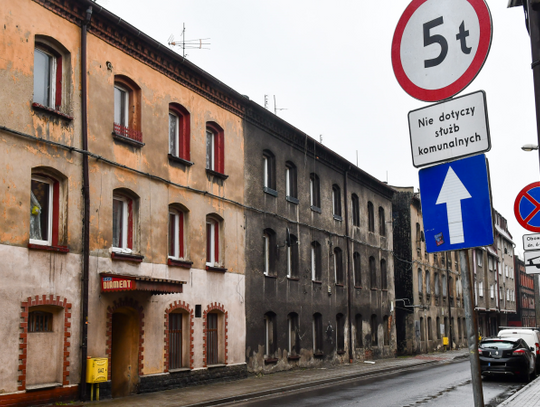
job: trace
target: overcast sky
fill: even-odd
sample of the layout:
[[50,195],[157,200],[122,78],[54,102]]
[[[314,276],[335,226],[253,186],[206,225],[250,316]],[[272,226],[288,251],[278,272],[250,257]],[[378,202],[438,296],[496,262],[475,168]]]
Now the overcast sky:
[[[409,111],[430,105],[413,98],[403,91],[394,76],[391,61],[391,42],[398,20],[410,1],[404,0],[369,1],[363,0],[272,0],[98,0],[97,2],[153,38],[165,44],[171,35],[180,40],[184,22],[186,29],[186,39],[209,39],[210,50],[187,50],[189,60],[224,83],[258,103],[264,106],[264,95],[268,95],[269,108],[273,113],[275,96],[280,117],[317,140],[322,136],[322,143],[353,163],[361,168],[380,180],[393,185],[418,187],[418,170],[412,164],[407,115]],[[506,0],[487,0],[493,23],[493,38],[490,52],[482,71],[461,95],[480,90],[486,91],[492,150],[487,154],[490,166],[493,205],[508,221],[517,252],[522,253],[522,235],[530,232],[522,228],[515,219],[513,206],[516,196],[523,187],[539,180],[539,161],[537,152],[525,152],[520,149],[525,144],[537,144],[530,45],[521,7],[508,9]]]

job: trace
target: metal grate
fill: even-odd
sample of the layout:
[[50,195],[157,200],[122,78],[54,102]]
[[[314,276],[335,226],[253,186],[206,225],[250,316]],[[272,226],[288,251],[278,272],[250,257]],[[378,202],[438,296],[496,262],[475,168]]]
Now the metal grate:
[[218,314],[209,313],[207,316],[207,365],[212,365],[218,363]]
[[176,369],[182,367],[182,313],[173,313],[169,315],[169,369]]

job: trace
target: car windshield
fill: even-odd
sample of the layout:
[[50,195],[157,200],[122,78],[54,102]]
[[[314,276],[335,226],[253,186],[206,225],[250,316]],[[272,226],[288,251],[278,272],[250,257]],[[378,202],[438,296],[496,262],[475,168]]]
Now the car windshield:
[[484,342],[480,344],[481,349],[482,348],[493,349],[511,349],[516,346],[514,342],[498,341],[491,341],[489,342]]

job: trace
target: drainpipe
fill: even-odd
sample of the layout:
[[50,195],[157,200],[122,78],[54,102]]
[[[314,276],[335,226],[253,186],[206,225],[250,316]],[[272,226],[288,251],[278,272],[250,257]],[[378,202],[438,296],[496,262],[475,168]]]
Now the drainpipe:
[[351,266],[351,253],[350,246],[351,240],[349,234],[348,200],[348,173],[352,167],[350,165],[344,173],[344,190],[345,202],[344,209],[345,221],[345,225],[346,229],[345,234],[347,238],[347,288],[347,307],[349,326],[348,334],[349,348],[349,363],[353,364],[354,357],[352,337],[352,320],[351,309],[352,289]]
[[450,267],[448,267],[448,259],[449,255],[445,254],[446,259],[445,263],[446,269],[446,280],[448,304],[449,326],[449,346],[451,351],[453,348],[453,336],[452,331],[453,327],[453,323],[451,311],[450,284],[450,274],[449,272],[452,264],[450,262]]
[[[89,181],[88,155],[84,153],[82,157],[83,183],[83,188],[82,188],[84,204],[83,229],[83,259],[82,282],[82,299],[81,336],[81,381],[79,387],[80,395],[80,399],[84,401],[87,400],[86,372],[87,360],[88,322],[89,280],[89,224],[90,204]],[[87,28],[90,22],[92,14],[92,5],[86,11],[85,19],[82,23],[81,32],[81,91],[82,89],[81,106],[82,147],[85,153],[88,149],[87,101]]]

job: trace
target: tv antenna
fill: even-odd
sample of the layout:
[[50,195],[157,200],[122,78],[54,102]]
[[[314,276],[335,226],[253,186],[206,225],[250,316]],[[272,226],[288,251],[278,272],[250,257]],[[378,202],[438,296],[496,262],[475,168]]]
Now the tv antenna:
[[[277,96],[273,95],[274,105],[274,114],[277,115],[277,112],[283,110],[289,110],[286,108],[278,108],[277,106],[276,97]],[[268,94],[267,96],[265,93],[264,98],[264,108],[268,110],[269,110]]]
[[183,23],[183,28],[180,41],[175,41],[174,35],[172,33],[167,41],[169,46],[177,46],[182,48],[182,55],[184,59],[187,58],[188,54],[186,54],[186,49],[209,49],[210,43],[205,41],[211,40],[209,38],[186,40],[185,35],[185,23]]

